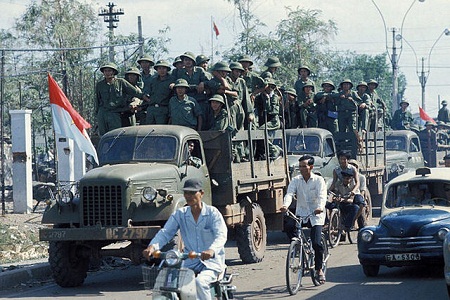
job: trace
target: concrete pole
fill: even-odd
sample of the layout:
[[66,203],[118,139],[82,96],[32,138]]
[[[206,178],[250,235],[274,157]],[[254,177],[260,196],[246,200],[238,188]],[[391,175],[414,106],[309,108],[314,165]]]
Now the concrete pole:
[[74,181],[75,180],[74,173],[74,143],[71,139],[64,137],[60,136],[59,134],[55,134],[56,138],[57,155],[57,159],[58,163],[57,168],[58,180],[61,185],[64,185]]
[[13,155],[13,209],[14,213],[31,213],[33,206],[32,183],[32,157],[31,118],[32,110],[10,110],[11,120],[12,149]]
[[392,28],[393,37],[392,58],[391,56],[393,78],[392,87],[392,113],[393,113],[399,108],[398,97],[398,66],[396,49],[396,38],[395,40],[396,33],[396,29]]

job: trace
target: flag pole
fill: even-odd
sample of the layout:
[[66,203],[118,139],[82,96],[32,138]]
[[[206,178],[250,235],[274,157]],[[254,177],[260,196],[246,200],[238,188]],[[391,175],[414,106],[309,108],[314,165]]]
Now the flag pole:
[[214,23],[213,18],[211,15],[211,22],[210,26],[211,30],[211,64],[215,63],[214,62],[214,53],[213,38],[214,32],[213,34],[214,28],[213,29]]

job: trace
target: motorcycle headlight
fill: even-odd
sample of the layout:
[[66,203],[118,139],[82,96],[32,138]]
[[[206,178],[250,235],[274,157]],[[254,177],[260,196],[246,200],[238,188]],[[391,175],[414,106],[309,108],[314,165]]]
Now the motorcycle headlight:
[[368,243],[372,241],[373,237],[373,231],[369,230],[363,230],[361,233],[361,240]]
[[393,163],[390,168],[390,172],[392,173],[397,172],[399,168],[397,164],[395,163]]
[[168,251],[165,256],[165,263],[169,266],[174,266],[180,263],[181,261],[181,257],[180,253],[179,253],[175,251],[171,250],[172,251]]
[[442,240],[444,240],[447,234],[447,232],[448,234],[450,230],[447,228],[442,228],[438,231],[438,235],[437,233],[439,239]]
[[152,202],[157,196],[157,190],[152,187],[145,187],[142,191],[142,195],[145,202]]

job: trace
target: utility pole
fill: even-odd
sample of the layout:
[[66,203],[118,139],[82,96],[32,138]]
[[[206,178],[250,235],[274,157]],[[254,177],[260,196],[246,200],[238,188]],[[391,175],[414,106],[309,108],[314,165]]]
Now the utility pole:
[[113,44],[114,36],[114,28],[117,28],[117,24],[119,21],[119,15],[124,15],[124,13],[123,9],[116,9],[113,7],[117,5],[111,2],[107,4],[108,8],[109,9],[101,9],[99,14],[97,15],[99,16],[103,16],[104,18],[104,22],[108,23],[107,29],[108,27],[109,31],[109,45],[110,43],[109,52],[109,60],[114,63],[114,48]]
[[421,87],[422,95],[421,99],[422,103],[422,109],[426,111],[425,102],[425,89],[427,80],[427,76],[425,74],[424,66],[424,62],[425,58],[423,56],[422,58],[421,75],[419,76]]
[[393,77],[392,88],[392,112],[395,112],[398,108],[399,105],[398,100],[398,79],[397,81],[398,75],[398,67],[397,56],[396,49],[397,51],[396,44],[396,28],[392,28],[393,37],[392,58],[391,56],[392,68]]
[[142,33],[142,25],[141,16],[138,16],[138,31],[139,49],[139,53],[140,57],[142,57],[144,53],[144,39]]

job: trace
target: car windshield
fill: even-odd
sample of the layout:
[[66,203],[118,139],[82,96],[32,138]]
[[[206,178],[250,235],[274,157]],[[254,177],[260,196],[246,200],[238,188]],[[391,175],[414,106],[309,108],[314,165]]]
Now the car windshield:
[[450,207],[450,182],[426,180],[428,181],[424,181],[404,182],[390,187],[387,193],[385,204],[386,208],[407,207],[438,206]]
[[407,151],[406,145],[406,141],[405,137],[395,136],[386,136],[386,150],[397,151]]
[[307,154],[314,154],[318,155],[320,151],[320,141],[318,136],[308,136],[301,134],[295,136],[289,136],[288,143],[288,154],[298,155]]
[[147,135],[145,136],[132,137],[128,136],[121,136],[117,138],[112,137],[103,141],[102,142],[99,148],[99,156],[100,164],[110,164],[122,162],[143,161],[153,162],[162,161],[171,161],[175,159],[177,147],[177,141],[175,137],[169,136],[157,136]]

